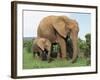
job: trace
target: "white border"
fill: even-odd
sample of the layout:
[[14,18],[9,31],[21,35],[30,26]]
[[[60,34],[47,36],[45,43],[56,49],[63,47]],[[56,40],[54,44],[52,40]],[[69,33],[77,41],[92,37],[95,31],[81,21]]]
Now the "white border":
[[[95,54],[96,50],[96,46],[95,42],[96,36],[95,37],[96,33],[95,31],[96,27],[95,28],[96,23],[95,16],[96,18],[95,13],[96,13],[95,9],[85,8],[80,8],[82,9],[78,8],[70,7],[65,7],[51,6],[47,6],[43,5],[45,6],[37,5],[33,5],[23,4],[25,5],[21,4],[18,4],[17,7],[17,76],[24,76],[37,75],[52,74],[58,74],[69,73],[73,73],[88,72],[95,71],[96,65],[95,61],[96,59],[95,60],[96,52]],[[22,10],[24,9],[35,10],[39,9],[40,10],[47,10],[47,12],[49,8],[49,11],[57,11],[76,12],[91,13],[91,34],[92,32],[91,39],[91,44],[92,42],[91,47],[91,51],[92,49],[91,54],[91,66],[87,67],[78,67],[58,68],[42,69],[37,69],[23,70],[23,65],[22,67],[23,62],[22,59],[23,61],[22,56],[23,58],[22,49],[23,49],[22,44],[23,43],[22,36]]]

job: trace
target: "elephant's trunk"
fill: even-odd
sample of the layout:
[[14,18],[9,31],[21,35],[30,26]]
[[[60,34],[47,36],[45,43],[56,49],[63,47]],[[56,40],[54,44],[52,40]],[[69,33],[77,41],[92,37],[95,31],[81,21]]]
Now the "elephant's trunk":
[[73,48],[73,54],[71,62],[74,63],[76,61],[78,54],[78,42],[77,44],[78,40],[76,39],[78,39],[76,34],[73,34],[72,38]]

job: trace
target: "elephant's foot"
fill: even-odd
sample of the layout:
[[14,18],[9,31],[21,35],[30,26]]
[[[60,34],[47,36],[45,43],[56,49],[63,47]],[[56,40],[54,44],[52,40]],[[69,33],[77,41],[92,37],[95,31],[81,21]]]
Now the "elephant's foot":
[[69,62],[74,63],[77,61],[77,57],[76,59],[73,59]]
[[60,58],[64,59],[68,57],[66,55],[61,55],[63,56]]
[[61,59],[61,53],[59,53],[58,52],[57,59]]
[[59,54],[60,58],[64,59],[62,58],[66,58],[67,55],[66,55],[62,53]]
[[75,63],[76,62],[72,60],[68,61],[71,63]]
[[55,59],[52,58],[51,57],[48,61],[49,64],[51,62]]

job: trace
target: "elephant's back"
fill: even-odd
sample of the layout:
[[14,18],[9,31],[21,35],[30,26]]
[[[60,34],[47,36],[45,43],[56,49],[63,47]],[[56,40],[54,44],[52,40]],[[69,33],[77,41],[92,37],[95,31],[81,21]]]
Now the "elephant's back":
[[38,28],[42,28],[42,26],[45,30],[45,28],[49,30],[50,26],[51,24],[52,26],[53,21],[55,17],[56,16],[46,16],[48,17],[44,17],[40,22]]
[[46,38],[52,42],[55,42],[56,38],[55,32],[53,28],[53,25],[52,24],[55,17],[56,19],[56,16],[48,16],[44,18],[40,21],[40,25],[39,23],[37,34],[39,38],[40,37]]
[[49,16],[47,16],[43,18],[40,22],[41,23],[46,21],[47,23],[49,21],[50,22],[55,18],[58,16],[51,15]]

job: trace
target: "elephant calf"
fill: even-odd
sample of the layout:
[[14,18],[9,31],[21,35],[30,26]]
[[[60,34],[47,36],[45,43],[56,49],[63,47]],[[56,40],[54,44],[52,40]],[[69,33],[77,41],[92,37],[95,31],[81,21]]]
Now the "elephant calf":
[[48,39],[44,38],[35,38],[37,39],[33,40],[33,44],[32,48],[33,52],[33,56],[34,58],[37,54],[37,58],[38,57],[42,60],[46,60],[50,58],[50,53],[51,47],[51,43]]

